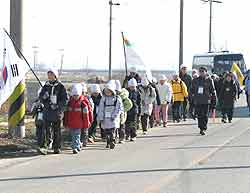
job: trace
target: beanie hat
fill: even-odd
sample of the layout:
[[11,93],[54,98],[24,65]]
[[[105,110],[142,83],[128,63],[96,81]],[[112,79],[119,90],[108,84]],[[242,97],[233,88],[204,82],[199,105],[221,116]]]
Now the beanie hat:
[[49,72],[47,73],[51,72],[56,76],[54,77],[58,78],[58,70],[55,68],[49,68],[47,72]]
[[165,75],[161,75],[159,80],[167,80],[167,77]]
[[106,84],[105,88],[110,90],[114,93],[112,94],[116,94],[116,84],[115,86],[114,81],[110,81]]
[[128,86],[132,86],[136,87],[137,86],[137,82],[136,79],[133,78],[128,81]]
[[119,80],[115,80],[115,84],[116,88],[115,90],[117,91],[121,91],[121,84]]
[[74,84],[71,91],[71,96],[77,95],[78,96],[82,95],[82,90],[83,92],[82,85],[78,83],[79,84]]
[[99,85],[97,84],[95,84],[91,86],[90,89],[91,93],[101,93],[101,90]]

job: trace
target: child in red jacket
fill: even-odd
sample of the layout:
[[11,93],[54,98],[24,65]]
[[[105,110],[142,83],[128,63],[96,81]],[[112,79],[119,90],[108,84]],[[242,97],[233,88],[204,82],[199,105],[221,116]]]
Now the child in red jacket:
[[80,143],[81,131],[82,129],[87,130],[90,126],[93,120],[93,115],[91,105],[89,102],[87,97],[82,95],[82,85],[80,84],[74,84],[72,88],[70,100],[69,100],[67,108],[64,115],[64,123],[65,127],[70,129],[72,138],[72,145],[73,153],[76,154],[81,150],[81,141]]

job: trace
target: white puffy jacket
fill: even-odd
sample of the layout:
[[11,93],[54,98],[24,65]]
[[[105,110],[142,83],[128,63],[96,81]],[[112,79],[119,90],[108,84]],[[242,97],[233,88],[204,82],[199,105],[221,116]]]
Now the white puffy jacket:
[[173,93],[171,85],[168,83],[164,83],[163,85],[159,84],[158,85],[158,90],[161,103],[162,104],[166,104],[167,102],[171,103],[171,101]]

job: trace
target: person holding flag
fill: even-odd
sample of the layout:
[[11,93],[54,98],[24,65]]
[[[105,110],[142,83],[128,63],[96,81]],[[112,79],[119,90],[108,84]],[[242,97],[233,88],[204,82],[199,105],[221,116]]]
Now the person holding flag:
[[50,133],[52,130],[53,134],[53,145],[52,145],[55,154],[59,154],[60,153],[61,143],[61,123],[63,116],[64,109],[66,106],[68,98],[66,90],[64,86],[58,79],[58,73],[57,69],[53,68],[52,68],[47,71],[48,79],[48,80],[42,88],[42,89],[39,96],[40,101],[44,104],[44,111],[43,109],[44,120],[43,144],[40,150],[39,148],[41,154],[47,154],[47,151],[49,140]]

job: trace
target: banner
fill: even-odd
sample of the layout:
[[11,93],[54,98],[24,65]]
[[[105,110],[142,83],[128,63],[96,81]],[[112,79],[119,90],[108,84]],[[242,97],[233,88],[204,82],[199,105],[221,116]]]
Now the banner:
[[239,82],[241,86],[243,86],[244,76],[241,71],[237,64],[235,63],[234,63],[231,68],[231,72],[233,72],[236,76],[236,77]]
[[7,34],[2,28],[0,31],[0,107],[10,96],[13,92],[16,87],[19,83],[19,82],[25,78],[25,74],[27,73],[29,69],[24,60],[21,59],[17,54],[14,46],[11,40]]
[[134,67],[139,70],[145,72],[145,75],[147,79],[151,82],[152,82],[152,73],[150,67],[144,63],[140,57],[134,50],[130,42],[124,37],[125,50],[126,54],[127,64],[129,68]]

